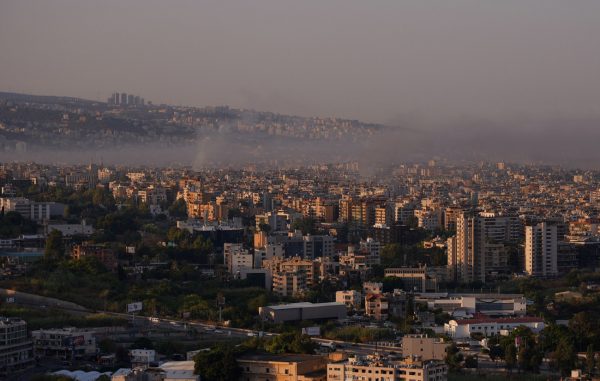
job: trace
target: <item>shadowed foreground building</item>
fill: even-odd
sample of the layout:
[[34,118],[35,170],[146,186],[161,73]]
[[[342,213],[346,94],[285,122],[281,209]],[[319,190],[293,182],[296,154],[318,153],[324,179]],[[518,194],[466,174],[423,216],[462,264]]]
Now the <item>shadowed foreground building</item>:
[[253,353],[241,356],[237,360],[242,372],[239,380],[248,381],[263,381],[267,380],[288,381],[327,381],[326,362],[325,357],[316,355],[296,354],[281,354]]
[[16,318],[12,318],[0,317],[0,378],[14,374],[19,371],[27,368],[33,365],[33,349],[32,340],[28,338],[27,323],[23,320]]

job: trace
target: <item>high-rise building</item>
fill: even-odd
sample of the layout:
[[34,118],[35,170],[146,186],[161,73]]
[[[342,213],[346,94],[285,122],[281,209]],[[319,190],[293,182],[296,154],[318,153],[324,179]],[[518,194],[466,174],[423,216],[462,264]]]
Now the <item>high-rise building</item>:
[[128,100],[127,93],[121,93],[120,102],[121,105],[126,105],[127,103],[127,98]]
[[498,275],[509,271],[509,255],[506,244],[515,243],[521,238],[521,222],[517,216],[499,214],[495,213],[483,212],[476,214],[472,212],[463,212],[457,217],[456,224],[457,235],[455,240],[448,247],[448,262],[451,272],[455,274],[455,279],[463,282],[486,281],[486,277]]
[[535,225],[528,225],[525,229],[525,270],[529,275],[537,277],[551,277],[558,275],[557,262],[557,254],[558,250],[557,235],[557,226],[546,222],[542,222]]

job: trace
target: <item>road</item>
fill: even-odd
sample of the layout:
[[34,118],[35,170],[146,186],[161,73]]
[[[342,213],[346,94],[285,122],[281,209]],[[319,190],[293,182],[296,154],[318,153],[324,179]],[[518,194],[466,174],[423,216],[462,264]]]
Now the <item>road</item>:
[[[208,334],[227,336],[239,338],[247,338],[263,334],[268,337],[278,335],[275,333],[265,332],[261,333],[261,331],[240,328],[220,326],[203,322],[141,316],[135,316],[135,320],[139,321],[143,321],[148,325],[158,328],[176,330],[185,330],[193,328]],[[0,296],[5,297],[14,297],[14,304],[21,305],[41,309],[56,309],[78,315],[93,313],[94,312],[82,306],[69,302],[53,298],[6,289],[0,289]],[[400,347],[385,347],[368,344],[359,344],[337,340],[332,340],[313,337],[312,340],[321,345],[328,346],[335,344],[336,348],[359,354],[369,354],[377,351],[381,353],[400,353]],[[108,315],[130,319],[132,318],[131,314],[111,312],[102,312]]]

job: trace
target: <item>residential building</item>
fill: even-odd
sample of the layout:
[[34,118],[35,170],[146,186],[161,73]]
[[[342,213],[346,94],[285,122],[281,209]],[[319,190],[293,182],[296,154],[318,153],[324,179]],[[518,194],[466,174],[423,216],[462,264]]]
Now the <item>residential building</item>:
[[33,356],[33,347],[32,340],[28,337],[27,324],[24,320],[17,318],[0,317],[0,378],[14,375],[18,372],[33,366],[34,357]]
[[416,268],[388,268],[384,270],[385,277],[394,277],[402,279],[403,285],[402,289],[406,291],[423,292],[437,292],[439,279],[437,275],[433,271],[429,271],[427,266],[423,266]]
[[365,296],[365,315],[379,321],[387,320],[388,316],[388,300],[386,295],[382,294],[374,294],[372,293]]
[[408,358],[403,360],[397,360],[379,355],[361,356],[358,355],[341,362],[327,363],[327,381],[334,381],[359,380],[412,381],[443,381],[447,380],[448,369],[445,363],[441,361],[427,361],[413,360]]
[[362,307],[362,297],[360,292],[353,290],[345,290],[341,291],[336,291],[336,302],[340,303],[344,303],[347,307],[351,309],[358,310]]
[[517,216],[486,212],[475,213],[471,212],[463,212],[457,217],[456,226],[457,233],[455,241],[448,242],[448,257],[449,269],[454,279],[459,281],[466,282],[480,281],[485,282],[487,278],[510,272],[508,251],[506,245],[517,243],[521,236],[522,224]]
[[242,373],[239,380],[248,381],[262,381],[266,380],[287,381],[327,381],[326,364],[326,360],[324,356],[301,354],[280,354],[258,353],[249,353],[238,357],[237,361]]
[[528,275],[536,277],[553,277],[558,275],[558,268],[557,264],[558,254],[557,226],[546,222],[542,222],[535,225],[526,226],[525,231],[525,270]]
[[60,328],[58,329],[41,329],[32,332],[34,351],[35,357],[53,357],[68,360],[75,358],[85,358],[97,355],[96,339],[92,331],[74,328]]
[[80,260],[84,258],[95,258],[101,263],[108,269],[114,271],[118,268],[118,261],[115,254],[113,250],[102,245],[90,244],[92,243],[85,243],[73,245],[71,252],[71,256],[76,260]]
[[254,265],[253,255],[246,249],[244,249],[243,244],[239,243],[225,243],[223,251],[224,255],[224,263],[227,268],[228,272],[235,275],[240,273],[244,269],[252,269]]
[[402,355],[408,357],[417,357],[423,360],[435,360],[444,361],[446,357],[446,353],[447,349],[451,344],[440,338],[434,337],[429,337],[422,335],[405,335],[402,339]]

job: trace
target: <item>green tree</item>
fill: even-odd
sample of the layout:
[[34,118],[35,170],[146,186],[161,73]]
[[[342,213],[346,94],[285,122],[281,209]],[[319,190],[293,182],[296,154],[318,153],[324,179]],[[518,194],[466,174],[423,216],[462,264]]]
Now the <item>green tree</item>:
[[268,342],[266,343],[265,348],[268,352],[275,353],[286,353],[309,354],[313,354],[317,346],[310,338],[308,335],[304,335],[296,332],[294,333],[284,333],[276,336]]
[[211,381],[226,381],[239,379],[241,372],[236,360],[236,351],[234,347],[225,345],[219,345],[207,352],[200,352],[194,357],[195,365],[195,373],[199,375],[202,380]]
[[501,358],[504,357],[504,349],[499,345],[494,345],[489,347],[489,356],[492,361],[496,362],[496,360]]
[[451,370],[456,370],[460,368],[460,363],[462,362],[463,358],[462,354],[461,354],[459,349],[453,342],[448,348],[446,355],[445,361],[448,366]]
[[550,358],[551,358],[553,367],[561,372],[562,375],[565,376],[575,367],[576,359],[576,355],[572,341],[565,337],[560,340],[557,346],[555,351],[551,354]]
[[45,250],[44,255],[45,259],[52,261],[60,260],[64,258],[65,248],[63,240],[63,233],[57,230],[52,230],[46,239]]
[[477,356],[473,355],[474,356],[467,356],[465,359],[464,364],[465,368],[477,368],[478,366],[478,360]]
[[176,218],[187,218],[187,207],[186,203],[184,199],[178,199],[169,207],[168,211],[170,216]]
[[590,376],[594,374],[595,370],[595,353],[593,349],[593,345],[591,344],[590,344],[587,349],[586,354],[586,364],[587,372],[588,372]]
[[506,365],[507,369],[512,370],[515,366],[517,363],[517,350],[514,344],[509,344],[505,350],[505,353],[504,358]]
[[310,217],[306,217],[308,218],[297,219],[293,222],[291,228],[295,230],[301,230],[303,235],[310,234],[314,234],[316,231],[316,223],[314,219]]

